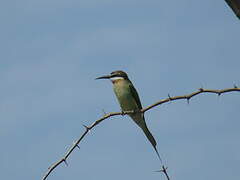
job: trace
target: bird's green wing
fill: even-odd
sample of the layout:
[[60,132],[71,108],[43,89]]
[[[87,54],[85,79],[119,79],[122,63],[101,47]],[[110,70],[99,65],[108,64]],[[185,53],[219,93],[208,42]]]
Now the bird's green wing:
[[140,99],[138,94],[135,88],[132,83],[129,83],[129,85],[130,91],[132,95],[136,101],[137,105],[139,109],[142,109],[142,107]]
[[[162,160],[160,156],[156,147],[156,141],[151,133],[147,127],[147,124],[146,126],[144,115],[142,116],[143,120],[143,123],[137,123],[141,128],[152,145],[157,154],[157,155],[161,162],[162,162]],[[136,101],[137,105],[139,109],[142,109],[142,107],[140,99],[136,90],[132,84],[133,83],[129,83],[129,86],[131,94],[134,98]],[[136,120],[133,121],[137,122]]]

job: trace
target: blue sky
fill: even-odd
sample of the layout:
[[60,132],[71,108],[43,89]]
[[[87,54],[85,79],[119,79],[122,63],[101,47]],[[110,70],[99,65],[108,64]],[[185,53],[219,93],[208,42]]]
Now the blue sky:
[[[0,97],[0,121],[1,161],[0,166],[2,179],[41,179],[49,166],[61,157],[84,130],[82,124],[89,125],[102,116],[104,112],[118,112],[120,109],[112,90],[111,83],[107,81],[95,81],[94,78],[120,69],[126,71],[139,92],[144,107],[170,95],[181,95],[193,92],[200,87],[214,89],[230,88],[235,84],[240,86],[239,73],[239,42],[240,22],[224,1],[189,1],[123,0],[119,1],[107,0],[59,0],[24,0],[20,1],[12,0],[0,2],[0,49],[0,80],[1,84]],[[235,92],[218,97],[212,94],[200,95],[190,101],[189,105],[184,101],[172,102],[150,110],[145,114],[147,123],[157,141],[159,150],[169,170],[170,179],[193,179],[197,180],[208,179],[239,179],[240,148],[239,117],[240,95]],[[69,166],[61,165],[49,176],[48,180],[80,179],[134,179],[145,180],[166,179],[162,174],[152,172],[159,168],[159,162],[155,153],[140,129],[127,117],[118,116],[107,120],[93,130],[80,144],[81,149],[73,152],[68,161]]]

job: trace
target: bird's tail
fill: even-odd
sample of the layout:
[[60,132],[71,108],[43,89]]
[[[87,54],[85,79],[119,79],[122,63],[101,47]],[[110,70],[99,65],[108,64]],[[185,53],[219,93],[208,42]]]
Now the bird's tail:
[[144,121],[144,125],[142,125],[141,129],[142,129],[148,139],[152,145],[161,163],[162,163],[162,160],[160,156],[156,146],[157,144],[155,139],[149,130],[145,122]]
[[132,114],[134,115],[130,115],[130,116],[135,122],[143,131],[148,139],[152,145],[161,163],[162,164],[163,164],[162,160],[158,151],[156,147],[157,144],[153,136],[149,130],[145,121],[144,115],[142,114]]

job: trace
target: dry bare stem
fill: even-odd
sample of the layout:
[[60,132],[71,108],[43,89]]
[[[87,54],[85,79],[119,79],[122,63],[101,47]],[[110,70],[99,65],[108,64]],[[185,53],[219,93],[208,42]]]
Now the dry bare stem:
[[[124,115],[135,113],[137,113],[133,111],[127,111],[123,112],[115,112],[106,114],[101,118],[95,121],[92,125],[88,126],[85,126],[84,124],[85,130],[85,131],[66,153],[62,158],[53,164],[49,167],[46,173],[43,177],[42,180],[46,180],[49,175],[50,175],[52,171],[62,163],[64,162],[67,166],[67,159],[73,151],[75,148],[79,148],[79,144],[82,140],[87,134],[87,133],[97,125],[106,119],[107,119],[113,116]],[[231,88],[219,90],[205,89],[201,88],[197,91],[193,92],[193,93],[181,96],[177,96],[171,97],[169,94],[168,97],[169,98],[163,99],[147,107],[142,109],[140,112],[144,113],[149,110],[155,107],[168,102],[173,101],[186,99],[189,103],[189,100],[195,96],[196,96],[203,93],[211,93],[219,95],[219,96],[224,93],[231,92],[240,92],[240,88],[238,88],[235,84],[233,88]],[[168,169],[163,166],[162,165],[162,170],[161,168],[160,172],[163,172],[168,180],[170,180],[166,170]]]

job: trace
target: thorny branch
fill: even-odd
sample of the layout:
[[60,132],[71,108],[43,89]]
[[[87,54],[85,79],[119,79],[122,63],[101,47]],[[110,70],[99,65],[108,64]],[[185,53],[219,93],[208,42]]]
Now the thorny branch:
[[[87,134],[93,128],[104,120],[109,118],[113,116],[121,115],[125,115],[135,113],[137,112],[131,111],[126,111],[124,112],[117,112],[105,114],[103,117],[95,121],[92,125],[88,126],[85,126],[84,124],[85,130],[85,131],[66,153],[62,158],[49,167],[46,173],[43,177],[42,180],[46,180],[47,178],[54,169],[62,163],[64,162],[67,166],[67,159],[73,151],[75,148],[79,148],[79,144],[82,140]],[[163,99],[147,107],[142,109],[140,112],[144,113],[149,110],[164,103],[177,100],[186,99],[188,103],[190,99],[199,94],[206,93],[211,93],[219,95],[219,96],[224,93],[231,92],[240,92],[240,88],[238,88],[235,84],[233,88],[231,88],[219,90],[205,89],[201,88],[197,91],[193,92],[193,93],[181,96],[177,96],[171,97],[169,94],[168,97],[169,98]],[[163,165],[162,168],[159,172],[163,172],[167,178],[169,180],[170,180],[165,167]]]

